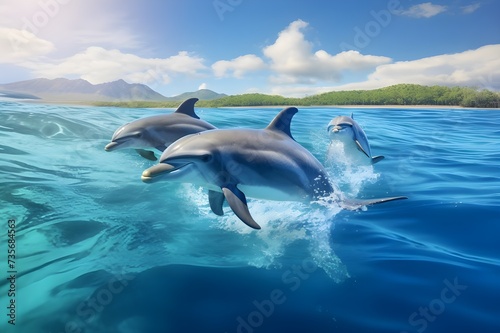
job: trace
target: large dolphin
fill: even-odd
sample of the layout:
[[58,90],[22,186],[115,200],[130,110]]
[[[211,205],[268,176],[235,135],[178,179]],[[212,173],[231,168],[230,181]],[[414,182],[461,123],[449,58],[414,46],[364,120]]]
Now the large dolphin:
[[384,156],[376,156],[372,157],[369,143],[366,134],[356,121],[353,118],[353,113],[351,117],[345,116],[339,116],[331,120],[327,128],[328,131],[332,140],[338,140],[342,142],[346,151],[359,151],[364,154],[365,157],[368,158],[370,163],[373,164],[378,162],[384,158]]
[[[324,167],[312,154],[293,139],[290,130],[290,123],[294,114],[298,112],[297,108],[291,107],[281,111],[265,129],[234,129],[212,130],[187,136],[176,141],[164,151],[160,159],[160,164],[145,170],[142,175],[142,180],[149,183],[159,180],[167,180],[192,183],[209,188],[209,201],[212,211],[218,215],[223,215],[223,203],[225,199],[233,211],[242,221],[252,228],[261,229],[248,210],[246,196],[263,199],[290,201],[309,201],[332,194],[333,188]],[[404,197],[393,197],[380,199],[355,201],[359,206],[400,199]]]
[[126,124],[118,128],[113,135],[110,143],[105,146],[105,151],[111,151],[126,148],[135,148],[140,155],[150,160],[156,161],[157,159],[154,154],[154,149],[156,149],[161,153],[172,143],[183,136],[207,130],[215,129],[214,126],[200,119],[196,114],[193,107],[198,100],[197,98],[190,98],[180,104],[176,111],[170,114],[152,116],[139,119]]

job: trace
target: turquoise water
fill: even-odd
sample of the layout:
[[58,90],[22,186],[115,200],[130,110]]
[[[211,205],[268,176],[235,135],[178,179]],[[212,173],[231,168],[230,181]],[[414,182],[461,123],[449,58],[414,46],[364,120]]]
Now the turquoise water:
[[[300,108],[291,125],[294,138],[312,152],[327,168],[337,188],[347,196],[361,198],[406,195],[410,199],[370,207],[357,211],[344,211],[337,204],[325,205],[249,200],[250,211],[263,230],[255,231],[242,224],[226,206],[224,217],[211,213],[205,191],[190,184],[141,183],[141,171],[155,164],[128,150],[105,152],[104,147],[117,127],[131,120],[172,110],[78,107],[0,102],[0,215],[2,222],[0,258],[1,331],[12,332],[371,332],[500,332],[500,260],[500,114],[497,110]],[[352,113],[366,132],[374,155],[383,155],[387,158],[374,166],[355,166],[330,144],[325,125],[335,116]],[[264,128],[280,109],[196,109],[201,118],[221,128]],[[7,259],[9,219],[16,220],[15,297],[8,296],[11,286]],[[9,324],[9,300],[15,299],[15,326]]]

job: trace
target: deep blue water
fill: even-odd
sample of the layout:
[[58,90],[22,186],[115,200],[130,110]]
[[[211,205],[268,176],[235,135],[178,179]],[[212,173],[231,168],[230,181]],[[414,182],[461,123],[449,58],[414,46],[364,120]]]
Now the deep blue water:
[[[0,216],[2,223],[0,260],[1,332],[121,332],[481,332],[500,332],[500,114],[499,110],[439,109],[380,109],[300,108],[292,123],[292,133],[297,141],[310,150],[328,169],[336,186],[347,196],[362,198],[405,195],[410,199],[370,207],[357,211],[346,211],[334,204],[328,207],[312,204],[249,200],[250,210],[263,229],[255,232],[240,222],[226,206],[223,218],[211,213],[205,191],[192,185],[163,183],[145,184],[139,180],[143,170],[154,164],[127,150],[106,153],[103,148],[117,127],[130,120],[171,110],[78,107],[0,102]],[[357,166],[328,155],[329,140],[325,127],[334,116],[352,113],[368,135],[374,155],[386,155],[386,159],[373,166]],[[221,128],[241,127],[264,128],[280,109],[197,109],[199,116]],[[8,219],[16,220],[16,326],[8,324],[9,289],[7,259]]]

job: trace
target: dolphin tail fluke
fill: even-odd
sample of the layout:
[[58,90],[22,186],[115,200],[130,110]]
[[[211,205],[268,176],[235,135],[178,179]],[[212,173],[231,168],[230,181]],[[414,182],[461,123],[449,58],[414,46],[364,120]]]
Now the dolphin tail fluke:
[[151,161],[156,161],[157,159],[154,153],[154,152],[142,149],[136,149],[136,152],[141,156]]
[[235,214],[246,224],[250,227],[256,229],[262,229],[252,217],[249,211],[244,193],[239,190],[235,185],[231,185],[226,187],[222,187],[223,194],[229,205]]
[[209,190],[208,194],[210,207],[212,211],[212,212],[219,216],[220,216],[224,215],[223,208],[223,203],[225,199],[224,194],[220,192]]
[[376,156],[372,158],[372,164],[374,164],[384,159],[384,156]]
[[356,210],[364,206],[367,206],[382,203],[399,200],[409,199],[407,197],[403,196],[397,196],[395,197],[376,198],[374,199],[344,199],[342,202],[342,207],[349,210]]

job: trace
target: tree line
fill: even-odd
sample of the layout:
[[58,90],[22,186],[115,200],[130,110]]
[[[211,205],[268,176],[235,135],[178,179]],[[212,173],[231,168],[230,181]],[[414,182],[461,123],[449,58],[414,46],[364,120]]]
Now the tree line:
[[[328,105],[419,105],[476,107],[481,108],[500,108],[500,93],[468,87],[423,86],[414,84],[399,84],[379,89],[369,90],[336,91],[300,98],[289,98],[277,95],[270,95],[254,93],[228,96],[213,100],[202,100],[197,103],[197,107],[227,107],[250,106],[283,106],[287,105],[300,106]],[[101,102],[95,104],[101,106],[115,106],[139,108],[144,107],[177,107],[180,101],[157,102],[149,101],[133,101],[131,102]]]

